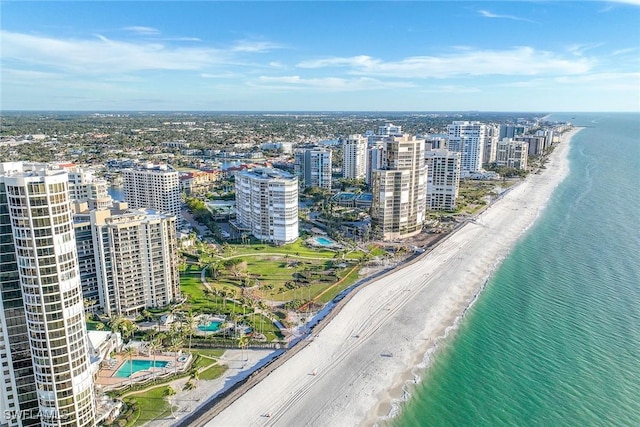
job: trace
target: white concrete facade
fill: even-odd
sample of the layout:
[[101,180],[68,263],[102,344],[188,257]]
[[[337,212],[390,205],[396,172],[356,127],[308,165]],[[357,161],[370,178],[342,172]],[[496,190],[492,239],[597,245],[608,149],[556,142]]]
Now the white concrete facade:
[[367,170],[367,138],[360,135],[351,135],[343,141],[343,164],[342,168],[343,178],[352,179],[365,179]]
[[484,156],[484,151],[486,144],[487,126],[479,122],[459,121],[455,121],[451,124],[447,125],[448,143],[448,150],[461,153],[461,177],[466,177],[473,173],[482,172],[482,163]]
[[259,168],[236,173],[236,222],[244,228],[249,229],[255,238],[277,244],[283,244],[295,241],[298,237],[298,182],[297,178],[283,171],[271,168]]
[[20,169],[4,174],[2,180],[5,188],[18,270],[31,352],[41,426],[92,426],[95,422],[95,408],[81,285],[75,244],[67,173],[60,169],[53,169],[41,164],[24,164]]
[[427,201],[429,209],[434,210],[455,210],[456,204],[456,199],[458,196],[460,176],[460,153],[446,150],[428,150],[424,153],[428,171],[427,188]]
[[179,173],[169,165],[155,165],[149,164],[133,169],[124,169],[123,175],[125,200],[131,208],[149,208],[174,215],[178,220],[178,224],[181,219],[181,207]]
[[528,152],[528,143],[524,141],[515,141],[510,138],[505,138],[497,143],[497,153],[496,164],[499,166],[504,166],[517,169],[526,170],[527,168]]
[[373,198],[371,211],[372,223],[375,232],[380,234],[384,240],[390,240],[409,237],[421,232],[426,215],[426,201],[427,167],[425,163],[425,139],[416,139],[415,136],[404,135],[400,137],[390,137],[385,139],[382,158],[382,168],[373,171]]

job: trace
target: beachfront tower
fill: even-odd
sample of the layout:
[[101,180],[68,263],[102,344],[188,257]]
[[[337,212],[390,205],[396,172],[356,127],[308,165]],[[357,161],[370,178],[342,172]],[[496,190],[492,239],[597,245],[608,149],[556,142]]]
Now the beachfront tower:
[[179,173],[169,165],[162,165],[146,164],[135,168],[123,170],[124,190],[125,200],[131,208],[151,208],[161,212],[172,214],[177,218],[176,226],[180,223],[181,217],[181,207]]
[[427,150],[425,153],[425,159],[427,166],[428,173],[427,186],[427,200],[428,208],[432,210],[446,210],[450,211],[455,210],[459,188],[460,174],[460,153],[441,149],[437,150]]
[[90,304],[89,308],[98,309],[110,317],[118,315],[133,316],[147,308],[163,307],[175,301],[179,294],[178,254],[175,221],[175,216],[150,209],[128,209],[117,206],[112,209],[94,210],[85,210],[74,215],[74,222],[77,248],[81,262],[80,269],[84,297]]
[[505,138],[497,143],[497,151],[496,166],[503,166],[517,169],[526,170],[527,168],[528,152],[528,143],[524,141],[515,141],[510,138]]
[[300,148],[295,150],[294,159],[295,157],[295,172],[298,177],[301,188],[318,187],[331,191],[332,154],[332,150],[316,147],[311,148]]
[[372,183],[374,170],[381,169],[382,165],[382,161],[383,145],[381,142],[376,142],[371,147],[367,148],[366,155],[367,156],[366,167],[365,183],[370,186]]
[[113,201],[108,192],[108,182],[104,179],[95,176],[95,171],[77,166],[75,166],[68,170],[70,199],[74,203],[87,203],[89,209],[102,209],[111,206]]
[[406,135],[385,138],[384,142],[381,168],[373,171],[372,175],[373,197],[371,212],[373,230],[380,235],[383,240],[390,240],[409,237],[420,233],[426,214],[426,200],[427,168],[425,162],[425,140]]
[[486,145],[487,131],[487,125],[481,123],[476,121],[472,122],[466,121],[455,121],[451,124],[447,125],[448,145],[449,150],[461,153],[461,175],[463,179],[474,173],[482,172],[482,163],[484,156],[484,150]]
[[360,179],[364,179],[366,174],[366,152],[368,139],[366,137],[359,135],[351,135],[343,141],[343,165],[342,170],[343,174],[343,178],[359,180]]
[[[92,426],[95,422],[95,411],[82,292],[74,236],[67,172],[40,164],[26,163],[14,163],[0,165],[0,181],[3,185],[12,233],[15,261],[17,265],[20,289],[12,292],[21,293],[31,356],[35,392],[25,383],[16,381],[16,386],[27,395],[37,399],[41,426]],[[13,375],[24,379],[29,368],[26,363],[18,369],[13,364]],[[3,288],[3,307],[5,311],[17,300],[15,295],[13,300],[7,299]],[[10,341],[10,348],[15,346],[17,355],[23,343]],[[7,326],[6,332],[11,336],[14,325],[12,321]],[[23,327],[20,321],[15,325],[19,329]],[[13,276],[8,284],[15,283]]]
[[237,173],[235,178],[236,192],[236,227],[241,230],[247,230],[257,239],[267,241],[278,245],[293,242],[298,238],[298,179],[287,172],[271,168],[257,168]]

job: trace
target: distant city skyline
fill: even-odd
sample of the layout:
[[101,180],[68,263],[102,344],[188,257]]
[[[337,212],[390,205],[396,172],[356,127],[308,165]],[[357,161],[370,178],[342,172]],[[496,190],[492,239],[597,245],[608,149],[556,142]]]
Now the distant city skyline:
[[434,1],[412,2],[315,2],[120,1],[100,2],[29,2],[1,1],[0,110],[165,111],[537,111],[640,111],[640,0],[621,1],[534,2],[454,2]]

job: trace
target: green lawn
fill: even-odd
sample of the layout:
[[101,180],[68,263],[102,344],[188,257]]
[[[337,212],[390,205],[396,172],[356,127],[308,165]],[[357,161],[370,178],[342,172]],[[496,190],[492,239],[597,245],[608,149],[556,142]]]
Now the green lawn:
[[148,422],[159,418],[163,418],[171,416],[171,409],[164,395],[167,386],[166,385],[138,394],[134,394],[127,398],[136,402],[138,406],[138,416],[134,423],[128,424],[128,426],[140,426]]
[[210,357],[219,358],[224,354],[226,350],[222,349],[194,349],[193,348],[192,353]]
[[218,378],[223,375],[228,368],[228,366],[224,365],[213,365],[208,368],[200,373],[199,374],[199,380],[213,380]]

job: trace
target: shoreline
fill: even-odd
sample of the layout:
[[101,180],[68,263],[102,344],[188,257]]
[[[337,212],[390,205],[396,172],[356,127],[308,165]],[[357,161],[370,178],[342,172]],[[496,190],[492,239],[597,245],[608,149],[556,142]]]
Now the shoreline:
[[[467,312],[477,301],[492,277],[508,254],[517,244],[521,238],[536,222],[545,208],[556,187],[560,184],[569,173],[568,164],[568,156],[571,139],[584,127],[573,127],[570,131],[563,135],[550,157],[550,161],[560,162],[561,171],[562,175],[557,177],[557,181],[549,193],[543,204],[539,206],[537,214],[528,225],[522,231],[521,235],[516,238],[505,255],[498,259],[482,284],[477,288],[472,298],[464,308],[434,340],[431,344],[423,347],[424,351],[418,351],[412,355],[413,367],[401,373],[392,387],[381,394],[378,404],[370,411],[369,415],[362,425],[377,425],[381,422],[392,420],[401,414],[403,405],[411,399],[412,392],[422,380],[437,355],[440,344],[445,342],[451,335],[457,331]],[[525,184],[526,180],[516,184],[516,187]],[[560,148],[564,150],[558,154],[554,153]]]
[[406,268],[395,271],[360,290],[313,341],[218,415],[207,425],[375,425],[398,413],[410,390],[407,385],[418,381],[437,351],[438,343],[454,330],[486,285],[489,278],[521,237],[540,215],[556,187],[568,174],[568,154],[571,138],[582,128],[574,128],[563,135],[550,157],[545,170],[529,176],[478,216],[450,235],[431,251]]

